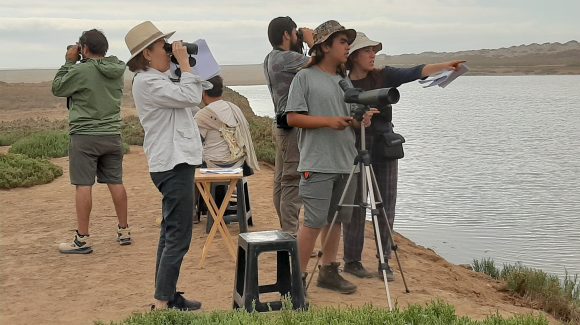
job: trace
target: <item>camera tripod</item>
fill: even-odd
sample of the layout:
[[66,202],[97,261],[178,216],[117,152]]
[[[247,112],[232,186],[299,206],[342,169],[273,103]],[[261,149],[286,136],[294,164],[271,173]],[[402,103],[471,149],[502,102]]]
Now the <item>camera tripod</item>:
[[[379,268],[382,273],[390,312],[393,310],[392,302],[388,284],[386,271],[388,267],[384,257],[378,218],[380,217],[385,218],[391,244],[402,278],[406,293],[410,293],[406,282],[397,251],[398,247],[394,241],[393,232],[390,226],[383,203],[378,185],[370,159],[370,153],[366,150],[365,135],[365,127],[361,122],[361,137],[360,148],[354,162],[354,164],[340,198],[337,209],[330,224],[328,232],[330,233],[336,221],[341,208],[346,207],[359,207],[365,211],[370,208],[375,236],[375,240],[379,256]],[[361,191],[360,203],[353,205],[344,204],[345,197],[357,168],[359,168],[360,185],[362,186]],[[324,249],[330,236],[327,236],[322,245],[321,249],[317,255],[317,259],[310,277],[305,289],[307,291],[322,257]],[[366,202],[368,196],[370,204]]]

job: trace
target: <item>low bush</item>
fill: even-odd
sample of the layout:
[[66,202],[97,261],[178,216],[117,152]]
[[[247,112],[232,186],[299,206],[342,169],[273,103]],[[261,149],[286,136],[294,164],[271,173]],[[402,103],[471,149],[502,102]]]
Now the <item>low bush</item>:
[[31,158],[24,155],[16,154],[0,154],[0,189],[7,189],[19,187],[29,187],[34,185],[45,184],[50,182],[63,174],[62,168],[53,164],[47,160]]
[[[491,315],[483,321],[475,321],[465,317],[460,317],[456,315],[454,307],[442,302],[434,302],[426,306],[412,305],[405,310],[395,310],[391,312],[385,309],[372,306],[341,308],[332,307],[326,308],[314,308],[309,311],[294,311],[286,308],[279,312],[265,313],[250,313],[243,311],[217,311],[209,313],[191,313],[175,311],[161,311],[142,314],[136,314],[120,322],[111,322],[111,324],[126,325],[133,325],[192,324],[259,324],[263,325],[276,324],[318,324],[322,325],[335,324],[359,324],[363,325],[374,324],[414,324],[477,325],[548,325],[547,320],[543,316],[522,315],[507,319],[497,315]],[[101,321],[96,324],[106,324]]]
[[48,131],[46,132],[39,132],[20,139],[13,144],[9,150],[10,153],[23,154],[33,158],[54,158],[63,157],[68,155],[69,137],[65,131]]
[[526,267],[520,264],[510,265],[504,264],[502,268],[496,267],[492,259],[473,260],[473,267],[475,271],[484,273],[496,279],[505,281],[507,289],[511,292],[529,300],[531,305],[539,307],[563,321],[573,324],[580,324],[580,281],[577,275],[571,276],[567,273],[562,281],[557,275],[548,274],[541,270]]
[[40,119],[26,119],[0,122],[0,146],[6,146],[11,145],[19,139],[29,136],[29,135],[43,131],[66,131],[68,126],[68,120],[51,120],[44,118]]
[[137,145],[142,146],[144,138],[144,131],[137,116],[128,116],[123,119],[121,130],[122,137],[124,142],[130,145]]

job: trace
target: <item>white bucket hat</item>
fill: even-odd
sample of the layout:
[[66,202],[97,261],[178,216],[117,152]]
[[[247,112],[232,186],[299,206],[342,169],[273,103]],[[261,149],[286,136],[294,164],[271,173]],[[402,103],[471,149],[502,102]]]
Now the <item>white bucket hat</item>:
[[132,59],[145,49],[147,47],[159,39],[162,38],[169,39],[175,32],[175,31],[165,34],[160,31],[151,21],[146,21],[134,27],[126,34],[125,39],[126,44],[131,54],[130,59],[126,61],[128,61]]
[[361,32],[357,32],[355,40],[353,42],[350,47],[350,51],[349,55],[360,49],[367,47],[372,46],[375,53],[376,53],[382,50],[382,44],[383,43],[370,40],[365,34]]

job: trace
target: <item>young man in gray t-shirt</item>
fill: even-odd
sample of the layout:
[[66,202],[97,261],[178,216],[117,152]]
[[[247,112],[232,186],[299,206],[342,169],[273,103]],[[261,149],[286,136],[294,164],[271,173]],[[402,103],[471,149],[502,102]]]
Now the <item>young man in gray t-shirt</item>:
[[[298,239],[300,266],[305,278],[308,262],[318,236],[322,233],[323,243],[327,243],[322,248],[322,265],[317,282],[318,286],[347,294],[355,292],[356,286],[342,277],[338,272],[338,265],[336,258],[340,239],[342,222],[348,222],[352,213],[351,209],[343,208],[339,212],[337,222],[330,228],[341,195],[345,188],[349,174],[352,170],[356,155],[354,127],[359,127],[359,122],[352,118],[350,108],[343,100],[344,93],[338,83],[345,76],[342,68],[348,57],[350,43],[354,40],[355,31],[351,29],[347,30],[336,21],[330,20],[315,28],[315,44],[311,49],[313,61],[309,67],[298,72],[291,84],[286,111],[288,115],[288,125],[300,128],[298,144],[300,155],[298,170],[301,174],[299,189],[305,208],[304,222],[298,233]],[[345,203],[352,204],[356,188],[356,180],[351,180],[352,187],[346,190]],[[371,114],[367,114],[363,122],[369,126]]]
[[[297,35],[297,25],[288,17],[278,17],[271,21],[268,28],[268,36],[273,49],[266,57],[264,61],[264,71],[273,102],[278,122],[285,123],[285,116],[281,116],[285,111],[290,85],[296,73],[309,63],[309,58],[301,53],[302,44]],[[296,235],[298,229],[298,219],[302,203],[299,196],[298,185],[300,178],[297,169],[299,158],[299,153],[297,145],[297,129],[290,127],[284,127],[284,125],[273,125],[273,131],[276,141],[276,149],[275,172],[273,192],[273,200],[282,230]],[[310,47],[313,43],[312,30],[305,28],[301,28],[304,40]]]

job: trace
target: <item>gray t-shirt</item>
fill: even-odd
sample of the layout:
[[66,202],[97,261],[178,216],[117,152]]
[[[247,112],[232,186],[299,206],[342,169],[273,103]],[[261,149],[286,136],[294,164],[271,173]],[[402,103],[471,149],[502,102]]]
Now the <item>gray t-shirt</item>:
[[264,61],[264,72],[271,95],[274,103],[275,113],[283,112],[286,106],[290,85],[297,72],[308,63],[309,59],[310,58],[293,51],[282,51],[274,48],[266,57]]
[[[298,168],[299,172],[344,173],[350,173],[357,153],[355,145],[355,136],[354,131],[350,126],[343,130],[337,130],[329,128],[299,129],[299,140],[300,160]],[[343,78],[338,75],[331,75],[321,71],[317,66],[301,70],[295,77],[291,84],[286,108],[286,112],[298,112],[314,116],[351,116],[351,105],[345,103],[343,99],[344,93],[338,83]]]

